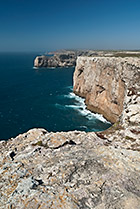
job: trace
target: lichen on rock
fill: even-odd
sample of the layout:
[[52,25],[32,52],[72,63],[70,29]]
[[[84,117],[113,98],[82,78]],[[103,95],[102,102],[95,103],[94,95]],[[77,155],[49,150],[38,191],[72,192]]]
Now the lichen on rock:
[[[0,166],[0,193],[1,199],[0,204],[0,208],[44,208],[71,208],[97,208],[123,208],[127,209],[132,208],[137,209],[140,202],[140,157],[139,152],[118,148],[117,150],[114,145],[107,146],[107,139],[102,139],[92,132],[88,133],[77,131],[53,133],[50,133],[42,129],[33,129],[6,142],[2,141],[0,143],[0,157],[1,161]],[[16,153],[13,161],[10,156],[11,151],[17,152]]]

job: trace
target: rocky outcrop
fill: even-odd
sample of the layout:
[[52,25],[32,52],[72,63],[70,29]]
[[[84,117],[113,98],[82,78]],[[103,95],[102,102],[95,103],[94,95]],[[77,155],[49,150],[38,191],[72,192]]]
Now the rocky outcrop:
[[97,57],[99,58],[78,57],[76,69],[74,75],[74,92],[79,95],[85,97],[86,99],[87,108],[91,110],[102,114],[109,120],[113,123],[116,123],[112,127],[105,131],[101,133],[97,133],[99,137],[108,141],[108,144],[111,144],[116,147],[124,149],[136,151],[140,151],[140,59],[131,57],[127,58],[121,58]]
[[[128,107],[127,103],[128,97],[126,96],[135,95],[137,97],[140,86],[139,84],[140,80],[140,59],[136,58],[123,58],[97,57],[93,58],[87,57],[78,57],[77,62],[76,69],[74,75],[74,92],[79,95],[86,98],[87,108],[94,112],[97,112],[104,115],[104,117],[113,123],[117,122],[120,118],[124,109],[127,105],[127,108],[134,109],[134,107]],[[133,110],[134,115],[138,113],[138,107],[135,106],[135,111]],[[132,117],[131,116],[131,121],[136,118]],[[132,110],[128,110],[130,114],[131,111]]]
[[34,61],[34,67],[49,67],[47,68],[56,67],[54,68],[61,67],[74,67],[76,63],[76,57],[75,53],[58,53],[60,54],[56,54],[52,56],[44,56],[46,55],[41,56],[37,56]]
[[74,91],[78,94],[86,98],[86,102],[89,108],[93,108],[92,110],[100,112],[106,115],[110,113],[109,120],[117,121],[112,127],[103,132],[94,133],[92,132],[88,133],[77,131],[50,133],[43,129],[33,129],[7,141],[0,141],[0,209],[6,209],[10,208],[15,209],[32,209],[54,209],[75,209],[134,209],[138,209],[140,205],[140,108],[140,81],[139,77],[140,69],[139,60],[135,58],[90,58],[80,57],[77,61],[77,65],[74,77]]
[[34,67],[43,67],[47,68],[68,67],[75,67],[77,58],[78,56],[95,57],[110,57],[114,56],[118,57],[119,56],[124,57],[128,56],[132,57],[140,57],[140,52],[126,51],[119,52],[115,51],[102,51],[84,50],[60,50],[58,51],[57,51],[46,53],[46,55],[38,56],[35,58],[34,63]]
[[114,209],[112,208],[121,209],[138,209],[140,204],[140,156],[138,151],[127,150],[115,147],[115,144],[108,143],[108,139],[103,139],[94,133],[88,133],[76,131],[70,132],[50,133],[43,129],[33,129],[24,134],[17,136],[16,138],[0,142],[0,197],[0,209],[12,208],[41,209],[56,208],[71,209],[75,208],[88,209]]

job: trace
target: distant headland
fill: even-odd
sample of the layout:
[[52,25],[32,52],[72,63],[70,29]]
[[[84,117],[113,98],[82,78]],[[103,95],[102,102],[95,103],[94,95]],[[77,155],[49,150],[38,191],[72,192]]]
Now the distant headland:
[[41,68],[39,67],[50,68],[54,68],[61,67],[59,68],[66,67],[75,67],[76,65],[76,63],[77,57],[81,56],[92,57],[140,57],[140,51],[109,51],[105,50],[100,51],[90,50],[60,50],[58,51],[54,51],[43,54],[45,55],[38,56],[35,58],[34,63],[34,67]]

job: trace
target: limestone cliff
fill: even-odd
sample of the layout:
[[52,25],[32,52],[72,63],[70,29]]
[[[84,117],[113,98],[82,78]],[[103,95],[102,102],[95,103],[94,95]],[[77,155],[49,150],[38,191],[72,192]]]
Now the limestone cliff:
[[140,60],[132,58],[96,58],[80,57],[77,61],[77,65],[74,77],[74,91],[78,94],[86,98],[86,102],[89,108],[102,113],[113,122],[120,120],[106,131],[101,133],[88,133],[77,131],[50,133],[43,129],[33,129],[7,141],[0,141],[0,209],[6,209],[10,208],[15,209],[40,209],[60,209],[123,209],[139,209],[140,203],[140,96],[139,92],[140,84],[140,80],[139,76],[140,70]]
[[57,68],[58,67],[74,67],[76,63],[76,57],[75,53],[67,53],[69,52],[65,53],[56,54],[52,56],[47,56],[43,55],[41,56],[37,56],[34,61],[34,67],[44,67],[48,68],[53,67]]
[[117,56],[124,57],[128,56],[132,57],[136,57],[140,58],[140,52],[134,51],[103,51],[85,50],[60,50],[58,51],[51,52],[44,54],[46,55],[38,56],[36,57],[34,61],[34,67],[39,67],[37,68],[43,67],[47,68],[54,67],[54,68],[61,67],[73,67],[76,65],[76,61],[78,56],[95,57],[119,57]]
[[86,98],[87,108],[94,112],[97,112],[103,114],[105,118],[106,118],[113,123],[117,122],[120,118],[126,104],[126,100],[128,92],[132,90],[136,95],[139,90],[140,72],[140,59],[136,58],[126,58],[104,57],[98,57],[94,58],[86,57],[78,57],[77,62],[76,69],[74,75],[74,92],[79,95]]

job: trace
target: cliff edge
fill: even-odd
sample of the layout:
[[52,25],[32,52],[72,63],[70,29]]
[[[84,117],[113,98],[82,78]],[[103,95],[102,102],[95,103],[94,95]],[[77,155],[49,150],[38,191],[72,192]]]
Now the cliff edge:
[[[124,111],[127,105],[127,109],[131,108],[130,112],[134,110],[134,106],[132,109],[128,103],[129,99],[133,100],[135,96],[135,109],[137,109],[135,114],[139,113],[139,100],[138,95],[140,91],[140,58],[126,58],[104,57],[78,57],[77,62],[76,68],[74,74],[74,93],[83,97],[85,97],[85,101],[89,110],[103,114],[105,118],[113,123],[117,122],[122,117],[124,121]],[[132,121],[132,118],[129,120]]]
[[60,51],[55,51],[46,53],[46,54],[41,56],[37,56],[34,61],[34,67],[40,68],[42,67],[49,68],[53,67],[54,68],[61,67],[59,68],[66,67],[75,67],[77,58],[78,56],[95,57],[132,57],[136,57],[140,58],[140,52],[138,51],[103,51],[85,50],[58,50]]
[[116,122],[113,126],[104,132],[98,133],[88,133],[77,131],[50,133],[43,129],[33,129],[7,141],[0,141],[0,209],[6,209],[10,208],[15,209],[32,209],[60,209],[121,209],[139,209],[140,203],[140,106],[140,97],[139,93],[140,83],[140,60],[135,58],[95,58],[81,57],[77,59],[77,64],[74,76],[74,92],[79,95],[85,97],[88,108],[92,110],[101,113],[112,122]]

